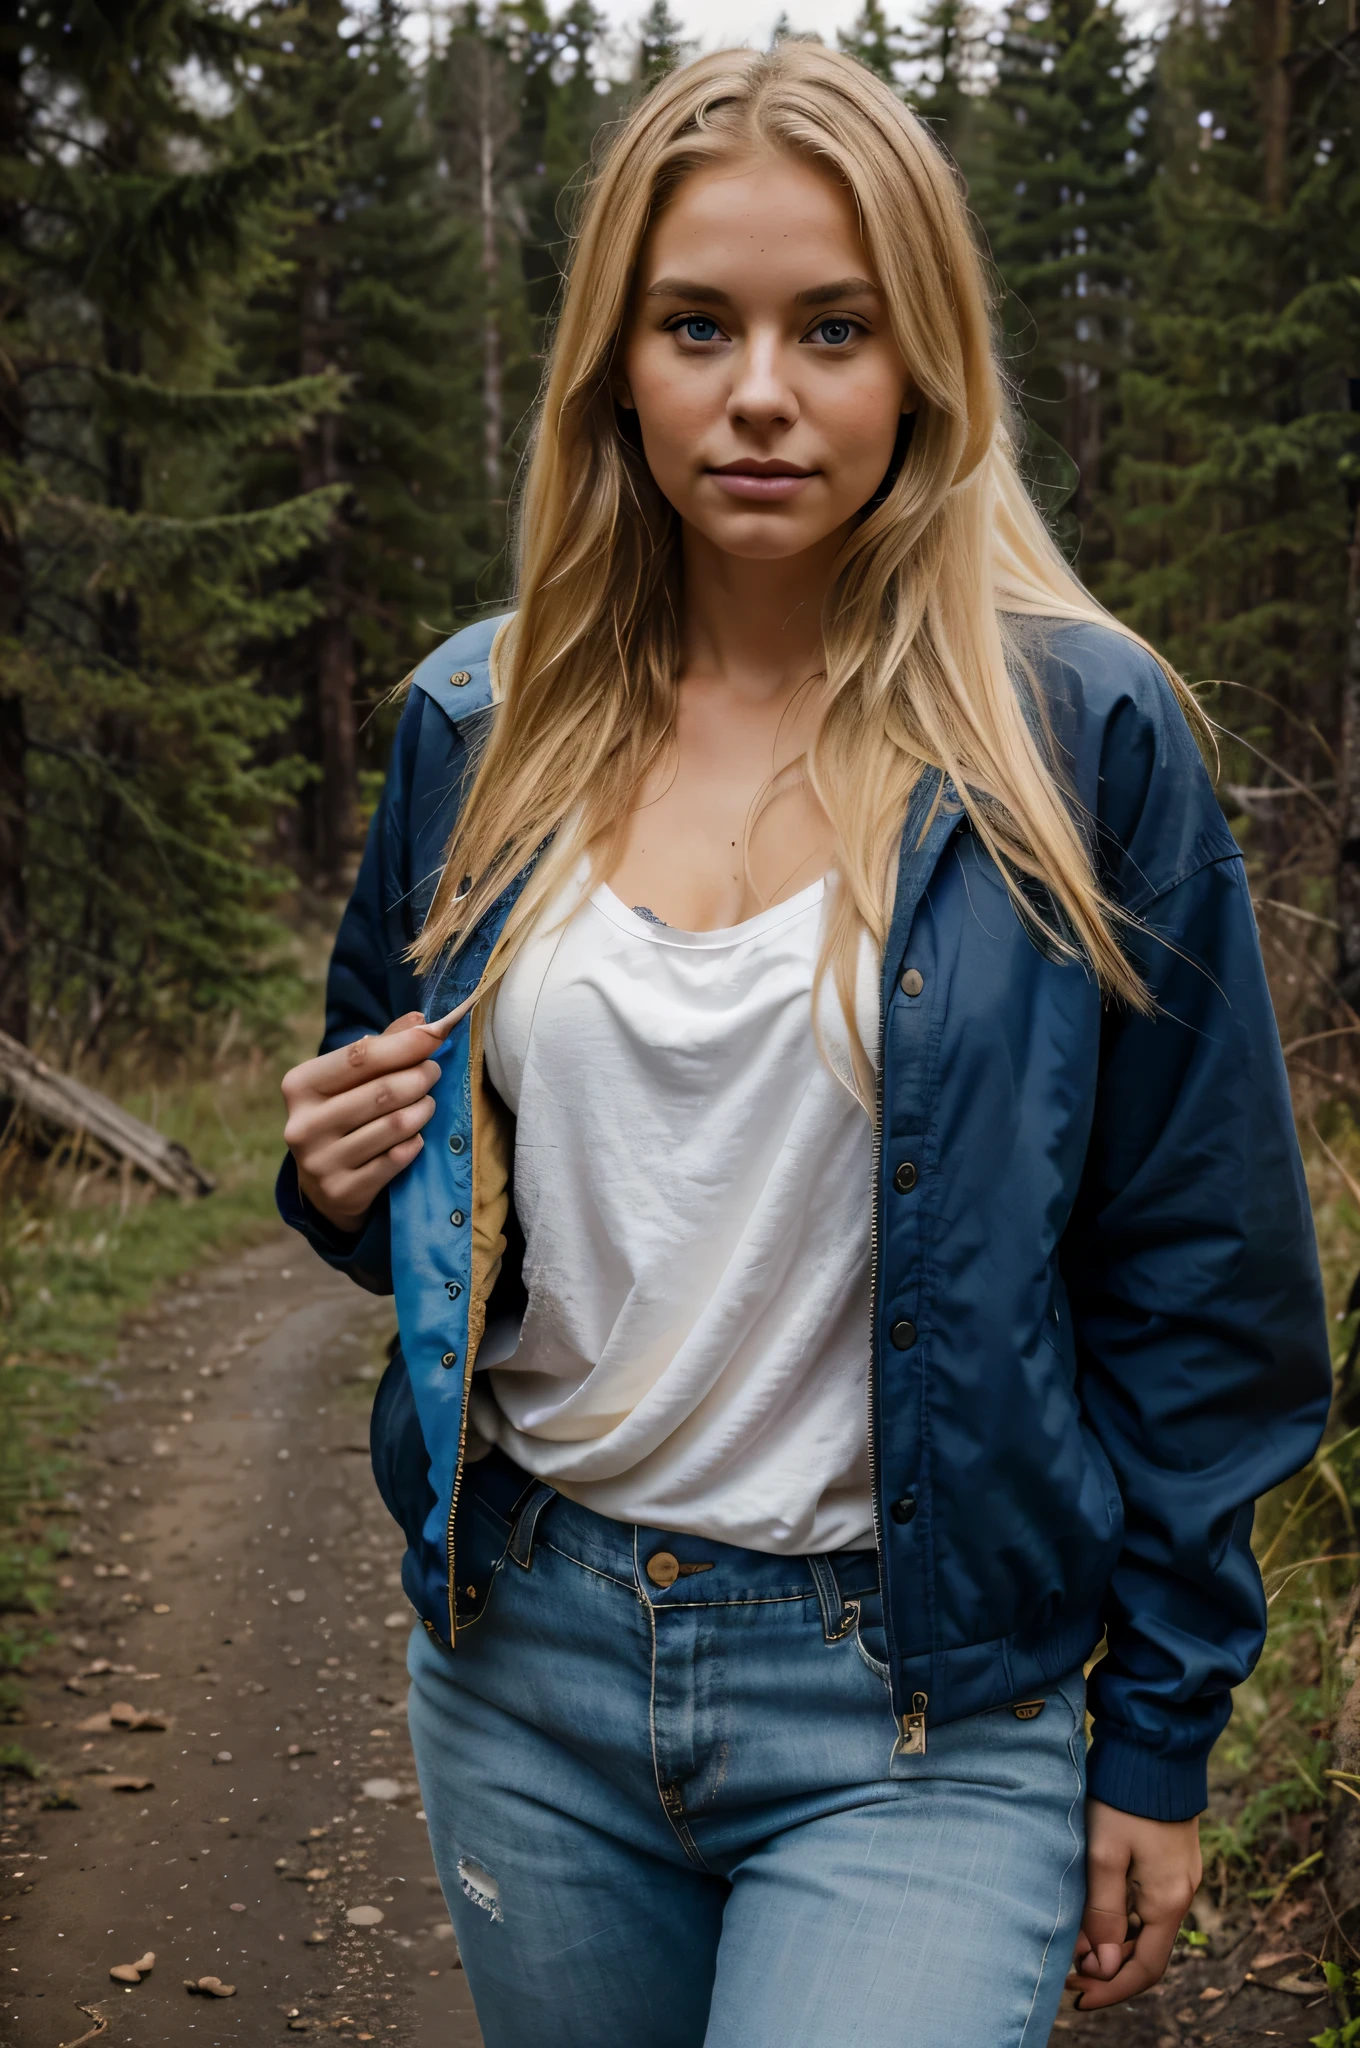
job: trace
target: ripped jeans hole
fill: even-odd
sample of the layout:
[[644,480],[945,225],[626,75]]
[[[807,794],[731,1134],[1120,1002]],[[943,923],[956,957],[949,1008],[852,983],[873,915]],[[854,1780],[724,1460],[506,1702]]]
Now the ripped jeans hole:
[[503,1922],[498,1881],[474,1859],[466,1856],[459,1859],[457,1868],[462,1890],[472,1903],[489,1914],[493,1922]]

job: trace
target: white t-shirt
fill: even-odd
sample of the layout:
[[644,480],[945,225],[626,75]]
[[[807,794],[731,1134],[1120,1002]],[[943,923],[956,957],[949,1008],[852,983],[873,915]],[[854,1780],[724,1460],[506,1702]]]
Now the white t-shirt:
[[[824,982],[819,1014],[832,1072],[813,1038],[812,991],[827,886],[822,882],[732,929],[694,933],[666,927],[630,909],[603,885],[587,898],[581,878],[544,915],[498,987],[485,1039],[489,1078],[516,1115],[514,1202],[526,1239],[527,1312],[519,1332],[489,1329],[474,1378],[469,1419],[476,1434],[577,1502],[612,1518],[792,1556],[872,1543],[867,1445],[871,1121],[851,1089],[847,1034],[831,975]],[[878,1045],[877,961],[866,936],[859,961],[856,1017],[871,1060]]]

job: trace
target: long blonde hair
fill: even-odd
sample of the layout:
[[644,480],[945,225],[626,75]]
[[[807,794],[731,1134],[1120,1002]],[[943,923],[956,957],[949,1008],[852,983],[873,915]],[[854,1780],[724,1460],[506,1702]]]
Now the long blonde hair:
[[[705,56],[664,78],[625,121],[586,193],[519,514],[518,608],[495,648],[502,702],[451,840],[443,876],[413,958],[425,972],[464,937],[551,835],[494,948],[481,987],[493,985],[545,903],[587,854],[598,880],[609,873],[637,792],[672,736],[680,645],[679,521],[619,426],[610,378],[647,227],[690,172],[766,150],[808,159],[847,187],[919,405],[906,456],[887,496],[855,525],[839,561],[824,615],[826,714],[803,770],[834,828],[838,876],[823,949],[853,1031],[853,962],[864,928],[883,947],[908,796],[925,766],[947,773],[1023,916],[1062,957],[1085,959],[1105,991],[1144,1008],[1147,995],[1118,943],[1119,915],[1100,891],[1083,831],[1048,744],[1041,706],[1011,615],[1114,623],[1066,567],[1018,475],[983,273],[958,180],[927,131],[884,84],[851,59],[805,41],[784,41],[767,54],[732,49]],[[1036,883],[1052,905],[1051,917],[1035,911]]]

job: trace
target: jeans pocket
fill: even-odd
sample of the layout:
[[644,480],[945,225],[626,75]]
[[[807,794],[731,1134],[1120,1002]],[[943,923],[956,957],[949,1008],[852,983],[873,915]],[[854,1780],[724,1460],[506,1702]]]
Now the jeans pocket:
[[862,1661],[882,1682],[885,1688],[890,1689],[887,1645],[881,1592],[875,1591],[856,1596],[858,1611],[855,1633],[856,1648]]

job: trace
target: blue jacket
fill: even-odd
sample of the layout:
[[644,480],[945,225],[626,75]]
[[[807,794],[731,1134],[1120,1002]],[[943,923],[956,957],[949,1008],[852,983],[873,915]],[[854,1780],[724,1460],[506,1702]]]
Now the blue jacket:
[[[1157,1003],[1149,1016],[1106,1002],[1084,967],[1045,956],[949,790],[923,836],[937,782],[927,776],[911,800],[882,978],[881,1110],[874,1176],[870,1443],[894,1708],[943,1722],[1034,1693],[1108,1643],[1091,1681],[1090,1793],[1111,1805],[1162,1820],[1189,1817],[1205,1806],[1207,1755],[1263,1642],[1266,1606],[1250,1543],[1254,1500],[1308,1460],[1325,1425],[1332,1376],[1312,1225],[1243,863],[1181,712],[1155,663],[1112,630],[1069,623],[1051,628],[1036,673],[1106,888],[1132,918],[1127,945]],[[480,1562],[468,1556],[455,1581],[452,1553],[467,1385],[485,1319],[523,1310],[522,1241],[513,1212],[513,1121],[484,1076],[477,1011],[450,1035],[422,1154],[376,1205],[358,1237],[342,1237],[302,1202],[290,1161],[280,1176],[280,1210],[329,1262],[376,1292],[395,1291],[401,1340],[375,1400],[371,1439],[378,1484],[408,1540],[403,1583],[426,1627],[448,1642],[476,1611]],[[380,807],[331,961],[324,1049],[351,1041],[415,1007],[441,1016],[473,989],[514,896],[508,891],[458,956],[421,987],[403,958],[428,909],[470,759],[493,711],[488,665],[494,621],[463,631],[417,668]]]

